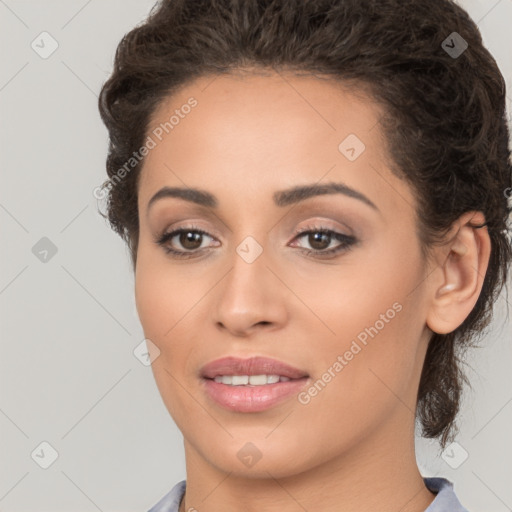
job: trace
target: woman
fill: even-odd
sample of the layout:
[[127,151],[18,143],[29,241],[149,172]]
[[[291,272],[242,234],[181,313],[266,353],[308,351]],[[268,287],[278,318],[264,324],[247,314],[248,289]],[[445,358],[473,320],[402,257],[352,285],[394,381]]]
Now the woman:
[[162,0],[142,24],[128,33],[118,46],[112,75],[103,87],[98,106],[111,138],[107,163],[108,221],[129,245],[135,276],[136,304],[147,342],[154,375],[165,405],[184,436],[187,480],[178,483],[150,511],[173,511],[292,510],[409,512],[464,511],[448,479],[422,477],[413,451],[416,420],[426,437],[439,439],[442,448],[453,439],[464,377],[457,361],[461,351],[475,341],[490,321],[492,306],[505,281],[512,251],[507,235],[507,190],[512,190],[504,82],[473,21],[453,1],[391,0]]

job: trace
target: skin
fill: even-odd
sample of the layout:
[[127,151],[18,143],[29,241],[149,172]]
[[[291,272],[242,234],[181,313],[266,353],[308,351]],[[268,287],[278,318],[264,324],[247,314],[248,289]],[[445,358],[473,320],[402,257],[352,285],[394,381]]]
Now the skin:
[[[163,401],[184,437],[188,488],[181,509],[213,512],[248,511],[347,511],[423,512],[435,497],[425,486],[416,463],[414,448],[414,413],[421,370],[432,331],[446,333],[456,329],[471,311],[480,293],[489,257],[490,243],[486,228],[473,230],[468,221],[483,222],[480,212],[470,212],[459,219],[443,246],[436,247],[428,261],[422,258],[416,230],[416,204],[410,187],[391,173],[379,122],[380,107],[368,97],[319,78],[272,73],[260,75],[202,77],[167,99],[155,114],[150,126],[164,122],[192,96],[199,102],[148,154],[140,177],[138,199],[140,229],[135,284],[136,304],[145,336],[155,344],[152,368]],[[397,302],[402,308],[307,405],[293,397],[259,414],[225,410],[207,398],[198,375],[203,364],[228,355],[273,357],[306,371],[311,376],[304,389],[309,389],[366,328],[372,326]],[[342,194],[323,194],[283,208],[273,204],[274,192],[298,185],[340,181],[366,195],[379,209]],[[192,224],[207,232],[193,258],[176,260],[154,241],[163,232]],[[148,200],[164,186],[196,187],[216,195],[218,208],[200,206],[170,196],[155,202],[148,211]],[[357,238],[356,244],[327,259],[318,252],[340,245],[335,238],[317,246],[309,235],[295,236],[296,230],[322,227]],[[355,161],[349,161],[338,149],[339,143],[354,133],[367,147]],[[235,250],[248,235],[254,238],[264,251],[253,263],[247,263]],[[251,468],[241,462],[236,453],[250,441],[262,456]],[[182,251],[191,250],[176,237],[166,245]],[[306,255],[307,248],[318,253]]]

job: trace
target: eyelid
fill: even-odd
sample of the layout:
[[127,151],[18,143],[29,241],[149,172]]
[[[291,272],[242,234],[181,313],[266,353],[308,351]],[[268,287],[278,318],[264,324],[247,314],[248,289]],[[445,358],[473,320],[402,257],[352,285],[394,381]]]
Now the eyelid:
[[[334,228],[329,228],[328,223],[316,222],[314,225],[310,224],[297,229],[293,235],[292,242],[305,236],[312,233],[328,233],[333,240],[338,242],[335,246],[329,249],[307,249],[299,246],[296,250],[308,257],[312,255],[314,259],[320,260],[333,259],[351,250],[353,246],[357,245],[359,241],[355,236],[345,234]],[[212,235],[207,231],[191,223],[187,225],[180,225],[166,229],[159,234],[154,241],[159,246],[172,258],[176,260],[185,260],[198,258],[206,252],[207,254],[211,246],[197,248],[192,250],[172,248],[169,243],[173,238],[184,232],[194,232],[213,239],[217,241],[216,237]]]
[[164,228],[156,231],[161,234],[162,234],[180,230],[202,231],[206,232],[206,234],[219,240],[222,236],[220,230],[212,226],[211,223],[206,223],[209,225],[205,225],[204,219],[186,218],[186,219],[173,222]]
[[174,226],[172,225],[167,228],[162,230],[155,234],[154,239],[155,243],[159,243],[163,238],[171,239],[175,236],[181,232],[196,232],[209,237],[215,240],[219,238],[211,233],[211,230],[203,228],[195,224],[191,223],[187,224]]
[[[295,228],[292,235],[292,239],[308,230],[331,230],[347,237],[355,237],[353,230],[349,228],[346,224],[323,218],[317,217],[306,221],[304,226]],[[158,231],[158,234],[153,237],[157,240],[164,235],[176,231],[183,230],[198,231],[216,239],[219,241],[223,236],[217,229],[210,226],[204,227],[199,224],[202,221],[193,219],[180,221],[176,221],[164,229]]]
[[359,238],[353,229],[346,224],[342,222],[323,217],[315,217],[300,223],[299,227],[295,228],[293,236],[295,236],[309,230],[328,230],[336,232],[347,237]]
[[343,251],[343,246],[347,250],[354,245],[360,243],[357,237],[351,234],[346,234],[336,229],[332,229],[326,225],[315,224],[314,226],[308,226],[297,230],[293,237],[292,241],[298,240],[308,234],[313,233],[329,233],[333,239],[338,240],[338,245],[333,248],[325,250],[305,250],[306,252],[320,256],[324,255],[340,253]]

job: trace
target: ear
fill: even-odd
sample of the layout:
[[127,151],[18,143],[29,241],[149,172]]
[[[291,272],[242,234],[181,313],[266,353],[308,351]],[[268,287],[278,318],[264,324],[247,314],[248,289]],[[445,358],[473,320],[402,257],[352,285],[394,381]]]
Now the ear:
[[445,334],[452,332],[463,323],[474,307],[481,292],[489,261],[491,248],[491,244],[483,213],[474,211],[465,213],[454,224],[448,236],[448,242],[438,249],[436,246],[438,266],[429,276],[430,287],[430,301],[426,321],[429,328],[436,333]]

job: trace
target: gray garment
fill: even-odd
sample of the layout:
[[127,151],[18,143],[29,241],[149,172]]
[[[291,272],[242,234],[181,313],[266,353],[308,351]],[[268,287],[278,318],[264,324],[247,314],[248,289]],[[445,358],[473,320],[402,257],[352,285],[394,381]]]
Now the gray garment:
[[[453,489],[453,484],[445,478],[437,477],[424,477],[424,482],[428,489],[437,494],[434,500],[424,512],[469,512],[461,505],[456,496]],[[160,501],[151,508],[148,512],[178,512],[180,502],[184,494],[186,486],[186,480],[182,480],[173,487],[170,492],[165,495]]]

